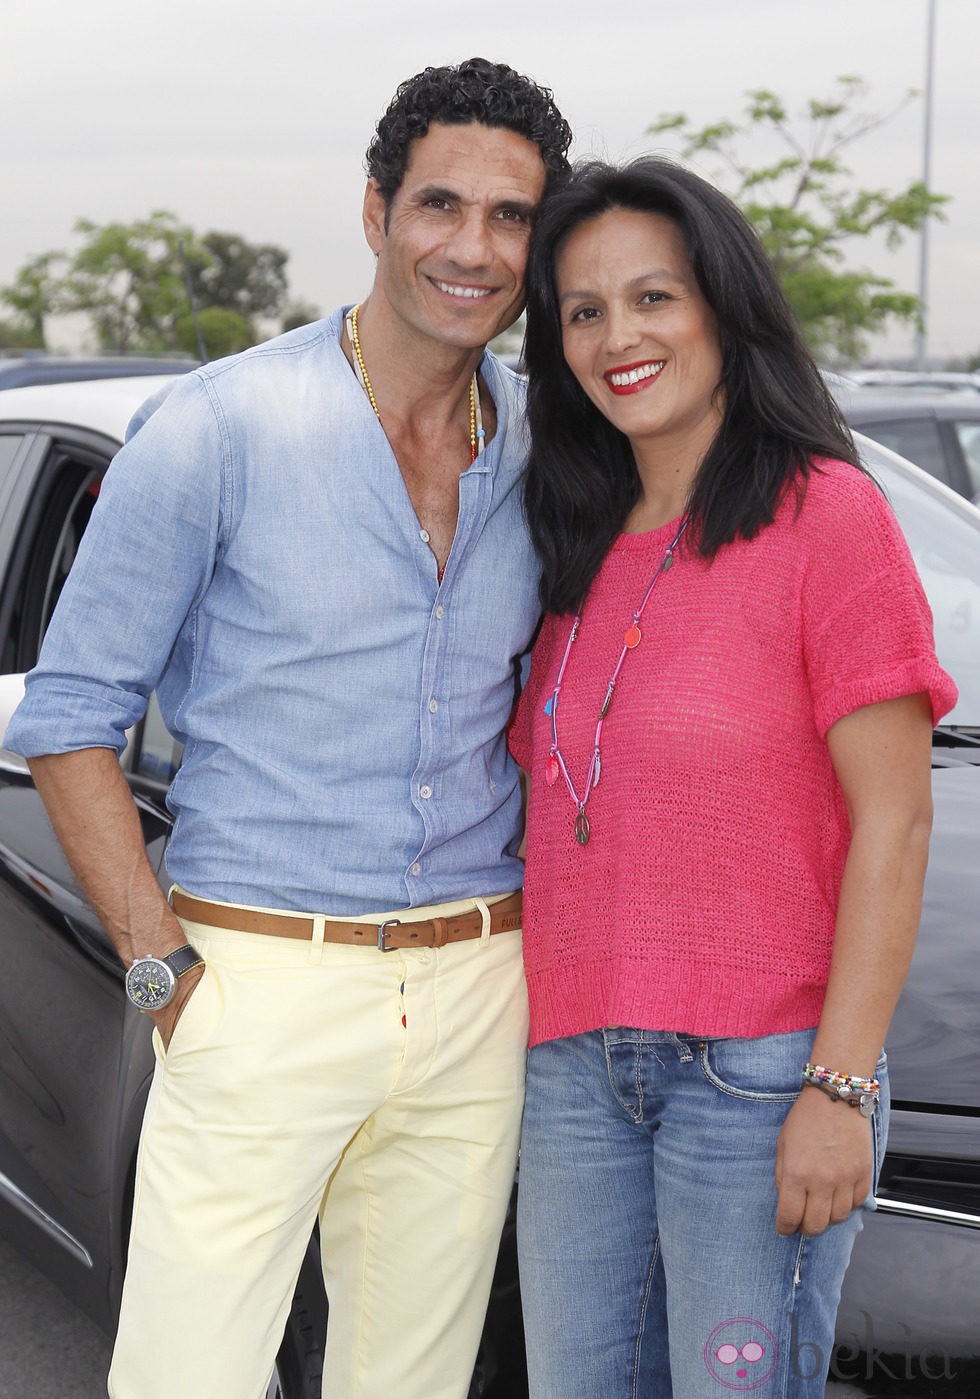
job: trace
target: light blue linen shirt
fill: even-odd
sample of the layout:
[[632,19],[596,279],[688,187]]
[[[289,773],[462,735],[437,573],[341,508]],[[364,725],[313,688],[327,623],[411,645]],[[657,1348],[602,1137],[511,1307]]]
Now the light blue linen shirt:
[[176,820],[167,858],[169,877],[196,894],[229,901],[342,915],[498,893],[521,887],[523,867],[516,856],[522,801],[503,731],[517,693],[519,669],[538,619],[537,570],[522,515],[520,480],[526,452],[520,380],[488,354],[481,369],[498,410],[496,436],[460,479],[458,524],[443,583],[389,444],[340,347],[342,310],[332,317],[182,377],[163,400],[145,404],[108,472],[78,556],[5,742],[26,756],[95,747],[121,748],[155,688],[168,729],[184,744],[184,759],[167,798]]

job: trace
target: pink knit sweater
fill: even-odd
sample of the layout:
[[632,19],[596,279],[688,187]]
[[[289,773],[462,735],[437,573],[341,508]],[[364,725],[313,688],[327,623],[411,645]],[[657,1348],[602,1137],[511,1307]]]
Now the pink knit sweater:
[[[835,720],[862,706],[920,691],[930,692],[935,723],[955,704],[956,688],[935,659],[930,610],[894,514],[874,484],[847,464],[822,461],[810,477],[800,513],[792,490],[757,539],[725,545],[710,564],[682,545],[672,567],[656,584],[642,619],[643,641],[627,657],[603,731],[601,779],[587,803],[592,837],[584,848],[573,839],[574,805],[561,775],[550,786],[545,775],[552,733],[544,705],[550,698],[571,626],[568,616],[546,618],[511,734],[511,751],[531,775],[523,941],[531,1006],[531,1043],[615,1024],[714,1036],[755,1036],[815,1026],[822,1007],[850,825],[824,737]],[[591,589],[566,670],[558,710],[558,737],[573,783],[582,791],[599,712],[628,625],[677,527],[676,521],[658,530],[617,538]]]

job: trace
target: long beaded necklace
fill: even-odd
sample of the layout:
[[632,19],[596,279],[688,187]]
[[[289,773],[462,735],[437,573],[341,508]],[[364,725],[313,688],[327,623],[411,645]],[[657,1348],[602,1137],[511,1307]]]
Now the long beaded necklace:
[[690,521],[686,514],[653,575],[624,635],[621,653],[607,685],[605,697],[599,711],[591,758],[582,795],[576,790],[559,743],[557,723],[560,692],[572,647],[578,635],[582,618],[581,610],[574,618],[552,693],[543,707],[551,722],[551,745],[545,773],[546,782],[551,786],[562,775],[576,809],[573,830],[578,845],[585,846],[590,839],[591,827],[586,810],[589,799],[601,776],[601,738],[604,722],[610,708],[617,683],[628,653],[639,645],[642,639],[640,624],[644,610],[658,580],[672,566],[675,550]]

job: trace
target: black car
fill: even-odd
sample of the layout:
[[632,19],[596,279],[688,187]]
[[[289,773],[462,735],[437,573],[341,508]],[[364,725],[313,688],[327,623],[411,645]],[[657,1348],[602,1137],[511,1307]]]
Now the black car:
[[[960,701],[936,736],[933,756],[936,821],[919,946],[889,1041],[895,1114],[878,1204],[858,1240],[840,1311],[830,1393],[959,1396],[980,1392],[980,628],[980,512],[925,474],[872,443],[861,441],[862,452],[894,503],[933,605],[939,656],[960,684]],[[111,1329],[119,1303],[138,1133],[153,1063],[146,1022],[124,998],[122,967],[65,863],[22,760],[0,751],[0,1229],[102,1324]],[[0,730],[13,710],[92,506],[99,480],[133,410],[155,383],[108,381],[0,392]],[[493,1399],[521,1399],[526,1394],[512,1219],[506,1228],[482,1350],[471,1393]],[[123,755],[151,860],[161,875],[170,822],[163,796],[180,757],[153,704]],[[269,1394],[298,1399],[317,1395],[326,1308],[315,1249],[310,1247]],[[813,1360],[801,1337],[797,1360],[804,1374]]]
[[961,1399],[980,1393],[980,512],[895,457],[861,442],[865,459],[885,486],[903,526],[932,605],[938,654],[959,685],[960,701],[935,735],[933,749],[934,824],[920,933],[912,967],[893,1020],[887,1043],[893,1114],[876,1212],[866,1217],[844,1285],[831,1373],[848,1395],[865,1394],[890,1399],[919,1396]]
[[848,387],[835,388],[836,396],[851,428],[860,432],[907,458],[968,499],[980,504],[980,392],[918,387]]
[[200,361],[179,356],[161,357],[136,355],[71,357],[38,353],[16,358],[0,358],[0,389],[109,378],[125,378],[148,375],[165,375],[185,373],[197,366]]

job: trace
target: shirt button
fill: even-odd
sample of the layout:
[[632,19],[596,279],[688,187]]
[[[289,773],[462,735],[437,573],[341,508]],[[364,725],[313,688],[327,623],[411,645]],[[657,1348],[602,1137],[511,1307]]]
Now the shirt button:
[[414,862],[410,869],[410,873],[414,876],[420,875],[421,871],[421,866],[419,862]]
[[428,785],[423,785],[420,789],[420,795],[422,799],[428,800],[432,795],[432,788]]
[[435,610],[435,614],[437,619],[442,620],[445,614],[445,609],[443,605],[439,604]]
[[429,700],[428,708],[430,713],[435,714],[438,709],[438,703],[434,698]]
[[422,541],[428,543],[430,537],[428,532],[426,529],[422,528],[419,536]]

